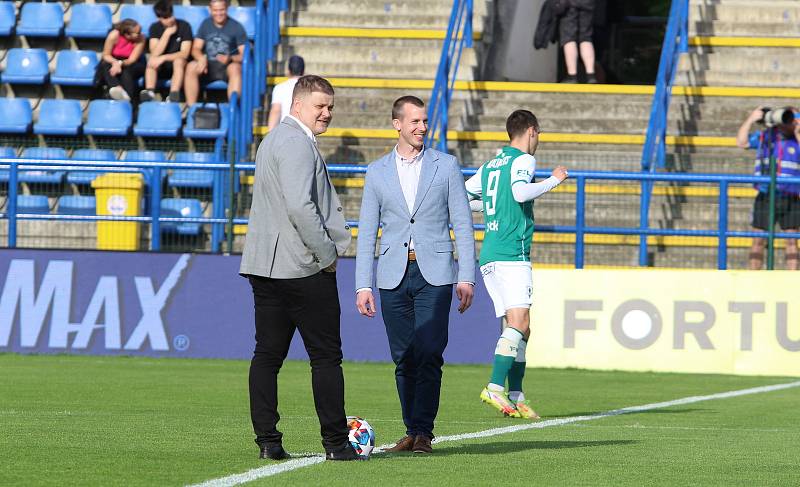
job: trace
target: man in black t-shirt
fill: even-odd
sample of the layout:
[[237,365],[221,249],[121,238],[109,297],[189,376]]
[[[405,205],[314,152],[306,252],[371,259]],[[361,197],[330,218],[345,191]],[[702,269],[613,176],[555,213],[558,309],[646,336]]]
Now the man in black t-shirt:
[[154,6],[154,12],[159,19],[149,27],[149,57],[145,74],[145,89],[140,92],[140,98],[142,102],[155,100],[155,90],[158,79],[171,79],[170,92],[168,100],[172,102],[179,102],[186,67],[190,53],[192,41],[192,33],[190,25],[185,21],[174,18],[171,0],[159,0]]

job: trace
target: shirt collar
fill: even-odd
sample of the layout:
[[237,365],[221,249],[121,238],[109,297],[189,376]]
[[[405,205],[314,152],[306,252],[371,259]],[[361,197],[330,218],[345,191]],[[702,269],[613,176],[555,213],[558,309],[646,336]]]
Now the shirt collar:
[[417,155],[410,159],[404,157],[399,154],[397,144],[394,149],[396,157],[396,161],[402,164],[411,165],[421,160],[423,155],[424,155],[425,147],[423,146],[421,151]]
[[306,134],[312,141],[316,142],[316,139],[312,131],[305,124],[295,117],[290,114],[285,118],[289,118],[295,121]]

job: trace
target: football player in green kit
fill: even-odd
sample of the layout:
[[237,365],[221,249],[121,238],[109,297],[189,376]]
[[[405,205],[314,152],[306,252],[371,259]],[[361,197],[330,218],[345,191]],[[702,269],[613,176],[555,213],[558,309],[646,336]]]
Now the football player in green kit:
[[[533,181],[536,161],[533,156],[539,143],[539,124],[534,114],[527,110],[516,110],[507,119],[506,126],[510,141],[495,158],[482,165],[474,176],[465,183],[473,211],[483,211],[486,229],[480,256],[481,272],[487,289],[494,303],[496,315],[502,319],[503,329],[496,346],[492,374],[489,382],[480,395],[481,400],[508,416],[535,419],[539,417],[524,397],[522,385],[525,369],[525,356],[527,341],[530,335],[530,309],[532,302],[532,274],[530,253],[534,227],[533,200],[558,186],[568,175],[565,166],[556,167],[549,178],[537,183]],[[508,379],[508,395],[504,390]]]

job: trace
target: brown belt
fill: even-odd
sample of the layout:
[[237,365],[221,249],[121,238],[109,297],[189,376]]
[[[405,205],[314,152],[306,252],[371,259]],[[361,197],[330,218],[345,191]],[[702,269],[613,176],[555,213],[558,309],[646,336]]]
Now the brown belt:
[[408,260],[411,261],[416,261],[416,255],[414,250],[409,250],[408,255]]

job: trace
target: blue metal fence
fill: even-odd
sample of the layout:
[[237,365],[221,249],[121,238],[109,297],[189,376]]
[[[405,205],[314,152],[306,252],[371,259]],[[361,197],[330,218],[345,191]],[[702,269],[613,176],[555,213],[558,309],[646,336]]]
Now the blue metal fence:
[[[435,147],[440,151],[447,152],[448,112],[459,64],[464,47],[471,48],[473,40],[472,20],[473,12],[473,0],[454,0],[446,35],[443,43],[441,55],[433,88],[428,107],[429,128],[425,140],[426,146]],[[435,146],[432,141],[436,141]]]
[[[160,251],[160,224],[166,222],[207,224],[211,226],[211,252],[220,252],[225,235],[231,236],[232,225],[247,224],[247,220],[226,215],[226,183],[232,183],[227,176],[243,171],[252,171],[256,167],[252,163],[236,165],[233,174],[229,163],[174,163],[72,161],[66,162],[0,158],[0,167],[10,169],[9,179],[7,212],[0,214],[0,218],[7,219],[9,224],[8,247],[16,247],[16,224],[18,220],[119,221],[136,221],[151,224],[151,250]],[[754,231],[731,231],[728,227],[728,189],[731,184],[769,183],[769,177],[723,174],[677,174],[633,172],[571,171],[570,177],[576,184],[575,202],[576,210],[575,223],[571,225],[536,225],[535,232],[575,234],[574,263],[576,268],[584,268],[585,235],[637,235],[642,237],[659,236],[718,237],[718,251],[717,268],[727,269],[727,239],[734,237],[766,238],[767,233]],[[719,186],[718,202],[719,206],[717,227],[703,230],[650,228],[648,223],[637,228],[589,226],[585,225],[586,184],[587,180],[606,181],[697,183],[709,183]],[[16,204],[18,172],[25,169],[54,170],[81,170],[135,173],[145,172],[150,182],[150,214],[136,217],[114,216],[91,216],[23,214],[17,213]],[[160,213],[161,173],[169,169],[206,169],[214,171],[214,183],[211,198],[213,209],[211,218],[164,218]],[[329,165],[329,172],[351,176],[366,173],[366,165]],[[783,232],[774,234],[777,238],[800,239],[799,233]],[[467,177],[475,173],[476,168],[464,168],[463,173]],[[800,183],[800,178],[781,178],[788,183]],[[536,171],[539,177],[550,176],[547,170]],[[350,226],[357,227],[358,221],[350,221]],[[476,230],[484,230],[483,225],[475,225]]]

